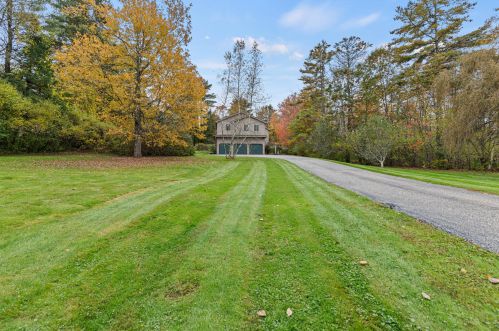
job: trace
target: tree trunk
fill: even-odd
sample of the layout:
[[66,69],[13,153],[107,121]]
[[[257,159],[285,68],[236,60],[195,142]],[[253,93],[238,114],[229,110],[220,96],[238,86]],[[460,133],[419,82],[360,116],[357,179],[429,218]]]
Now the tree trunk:
[[[142,60],[141,56],[137,56],[136,60],[135,77],[135,88],[134,92],[135,96],[135,109],[133,114],[134,116],[134,157],[138,158],[142,157],[142,143],[143,133],[142,120],[143,114],[142,110],[141,101],[142,93],[141,95],[142,70]],[[141,54],[139,51],[137,53]]]
[[489,171],[492,170],[494,162],[495,154],[495,150],[494,146],[492,146],[490,154],[490,158],[488,166],[488,169]]
[[384,160],[381,160],[380,163],[380,167],[383,168],[384,168]]
[[5,50],[5,54],[4,71],[8,75],[11,71],[11,62],[13,47],[14,32],[13,29],[13,0],[7,0],[6,7],[7,34],[7,42]]
[[136,106],[136,110],[134,116],[135,117],[134,122],[135,127],[134,128],[134,157],[142,157],[142,113],[140,107],[141,106]]
[[141,151],[142,145],[142,139],[140,136],[136,136],[135,138],[134,149],[134,157],[142,157],[142,149]]

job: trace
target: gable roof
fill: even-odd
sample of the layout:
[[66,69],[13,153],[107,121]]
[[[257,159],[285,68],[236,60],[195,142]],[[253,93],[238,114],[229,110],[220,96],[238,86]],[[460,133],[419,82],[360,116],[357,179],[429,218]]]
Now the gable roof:
[[[230,115],[218,120],[216,123],[218,123],[226,120],[233,117],[241,115],[245,115],[241,113],[237,113],[237,114]],[[250,115],[249,118],[253,119],[262,123],[266,125],[267,125],[267,122],[264,121],[255,117],[252,115]]]

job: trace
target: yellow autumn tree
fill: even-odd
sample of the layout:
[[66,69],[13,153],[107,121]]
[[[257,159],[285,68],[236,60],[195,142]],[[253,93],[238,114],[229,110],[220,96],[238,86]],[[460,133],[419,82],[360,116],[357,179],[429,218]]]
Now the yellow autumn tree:
[[78,109],[96,114],[103,120],[114,124],[110,134],[121,137],[128,142],[133,142],[135,158],[142,156],[142,145],[161,147],[168,144],[181,145],[186,143],[183,137],[187,134],[199,136],[203,129],[202,116],[206,110],[203,98],[205,91],[202,79],[190,62],[186,46],[190,39],[190,20],[188,9],[181,0],[166,0],[166,8],[160,8],[155,0],[123,0],[119,6],[97,5],[91,0],[84,8],[91,8],[101,19],[99,25],[95,27],[96,33],[78,36],[70,45],[61,49],[56,55],[56,73],[63,96],[71,101]]

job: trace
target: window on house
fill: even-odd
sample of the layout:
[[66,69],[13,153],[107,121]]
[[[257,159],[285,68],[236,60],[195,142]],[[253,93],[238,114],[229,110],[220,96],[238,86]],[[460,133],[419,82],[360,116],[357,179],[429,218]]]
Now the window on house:
[[250,125],[246,124],[244,126],[244,131],[249,131],[249,126]]
[[230,131],[230,124],[226,124],[225,127],[226,131]]
[[259,131],[259,125],[254,125],[254,131],[257,132]]

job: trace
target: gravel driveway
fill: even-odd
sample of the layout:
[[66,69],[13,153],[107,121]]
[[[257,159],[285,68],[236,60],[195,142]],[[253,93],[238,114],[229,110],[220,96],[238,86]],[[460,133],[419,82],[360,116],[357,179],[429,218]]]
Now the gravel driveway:
[[376,201],[387,204],[395,209],[431,224],[437,227],[499,254],[499,196],[429,183],[387,175],[372,172],[318,159],[294,156],[272,156],[267,156],[287,160],[307,171],[329,182],[368,197]]

